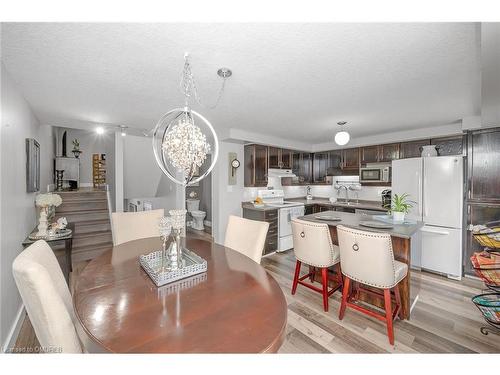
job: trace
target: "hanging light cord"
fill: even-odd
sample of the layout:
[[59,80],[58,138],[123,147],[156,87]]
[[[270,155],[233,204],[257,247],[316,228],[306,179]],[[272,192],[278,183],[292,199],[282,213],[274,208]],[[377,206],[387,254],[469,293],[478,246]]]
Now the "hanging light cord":
[[188,54],[184,55],[185,61],[182,77],[180,83],[180,89],[183,94],[185,98],[185,104],[187,108],[190,97],[194,95],[194,98],[199,105],[204,108],[209,109],[215,109],[219,103],[221,99],[224,92],[227,77],[222,77],[223,79],[222,85],[217,98],[215,104],[211,106],[206,105],[201,102],[195,80],[192,72]]

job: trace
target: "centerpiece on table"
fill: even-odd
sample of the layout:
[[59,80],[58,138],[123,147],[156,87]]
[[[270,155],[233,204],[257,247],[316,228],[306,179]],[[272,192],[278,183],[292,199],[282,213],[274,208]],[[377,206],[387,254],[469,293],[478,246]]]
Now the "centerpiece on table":
[[36,196],[35,202],[36,206],[40,208],[40,213],[37,236],[42,237],[48,235],[48,211],[49,207],[59,207],[62,203],[62,198],[58,194],[48,193],[40,194]]

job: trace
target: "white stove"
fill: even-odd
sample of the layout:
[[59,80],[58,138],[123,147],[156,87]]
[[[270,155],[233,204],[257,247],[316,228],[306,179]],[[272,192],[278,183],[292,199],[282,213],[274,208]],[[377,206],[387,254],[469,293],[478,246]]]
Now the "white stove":
[[278,208],[278,252],[284,251],[293,248],[293,240],[291,224],[291,220],[294,218],[299,217],[304,215],[305,207],[303,203],[295,202],[289,202],[284,200],[284,190],[259,190],[258,195],[262,200],[265,205]]

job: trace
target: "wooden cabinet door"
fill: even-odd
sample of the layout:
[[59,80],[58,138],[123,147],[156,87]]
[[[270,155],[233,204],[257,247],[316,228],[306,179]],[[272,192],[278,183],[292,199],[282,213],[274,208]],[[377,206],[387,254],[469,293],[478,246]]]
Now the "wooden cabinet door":
[[255,145],[245,145],[244,148],[244,187],[250,187],[254,186],[254,173],[255,151]]
[[402,159],[407,158],[421,157],[421,147],[428,145],[430,145],[430,139],[424,139],[426,140],[421,140],[409,142],[405,142],[400,144],[400,153],[399,157]]
[[268,149],[268,168],[280,168],[280,149],[278,148],[269,146]]
[[316,153],[314,154],[313,165],[313,182],[325,182],[326,178],[326,171],[327,167],[328,155],[327,153]]
[[[500,159],[499,155],[500,145],[500,130],[494,131],[481,131],[472,133],[469,137],[469,148],[468,152],[469,174],[468,198],[473,201],[481,201],[500,202],[500,180],[498,176],[500,176]],[[473,224],[483,224],[478,221]]]
[[382,162],[390,162],[393,160],[399,159],[399,143],[394,143],[396,144],[385,144],[380,146],[379,151],[379,161]]
[[435,145],[439,156],[444,156],[463,155],[463,136],[456,136],[452,137],[439,138],[431,139],[431,145]]
[[255,149],[255,166],[254,164],[255,171],[254,186],[267,186],[267,182],[268,164],[267,166],[268,158],[268,147],[260,145],[254,145]]
[[281,168],[287,169],[291,169],[292,167],[292,152],[291,150],[281,149]]
[[364,163],[374,163],[379,161],[379,147],[380,146],[377,145],[373,146],[369,146],[361,148],[361,162]]
[[347,149],[343,150],[343,161],[342,165],[344,169],[359,169],[359,148],[354,148],[350,149]]
[[340,169],[342,168],[343,158],[343,151],[341,150],[333,150],[328,152],[328,156],[327,169],[330,168]]
[[301,165],[300,171],[301,177],[302,175],[304,179],[303,183],[311,183],[312,181],[312,157],[311,153],[301,153],[301,160],[300,167]]

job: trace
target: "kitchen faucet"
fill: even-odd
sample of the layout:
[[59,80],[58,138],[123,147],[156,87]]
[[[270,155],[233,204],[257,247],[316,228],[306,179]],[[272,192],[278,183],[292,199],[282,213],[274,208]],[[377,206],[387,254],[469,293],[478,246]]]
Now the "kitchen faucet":
[[[348,187],[345,185],[340,184],[336,184],[335,183],[334,188],[339,191],[342,189],[345,189],[345,203],[348,203],[349,201]],[[339,193],[339,199],[340,197],[340,192]]]

